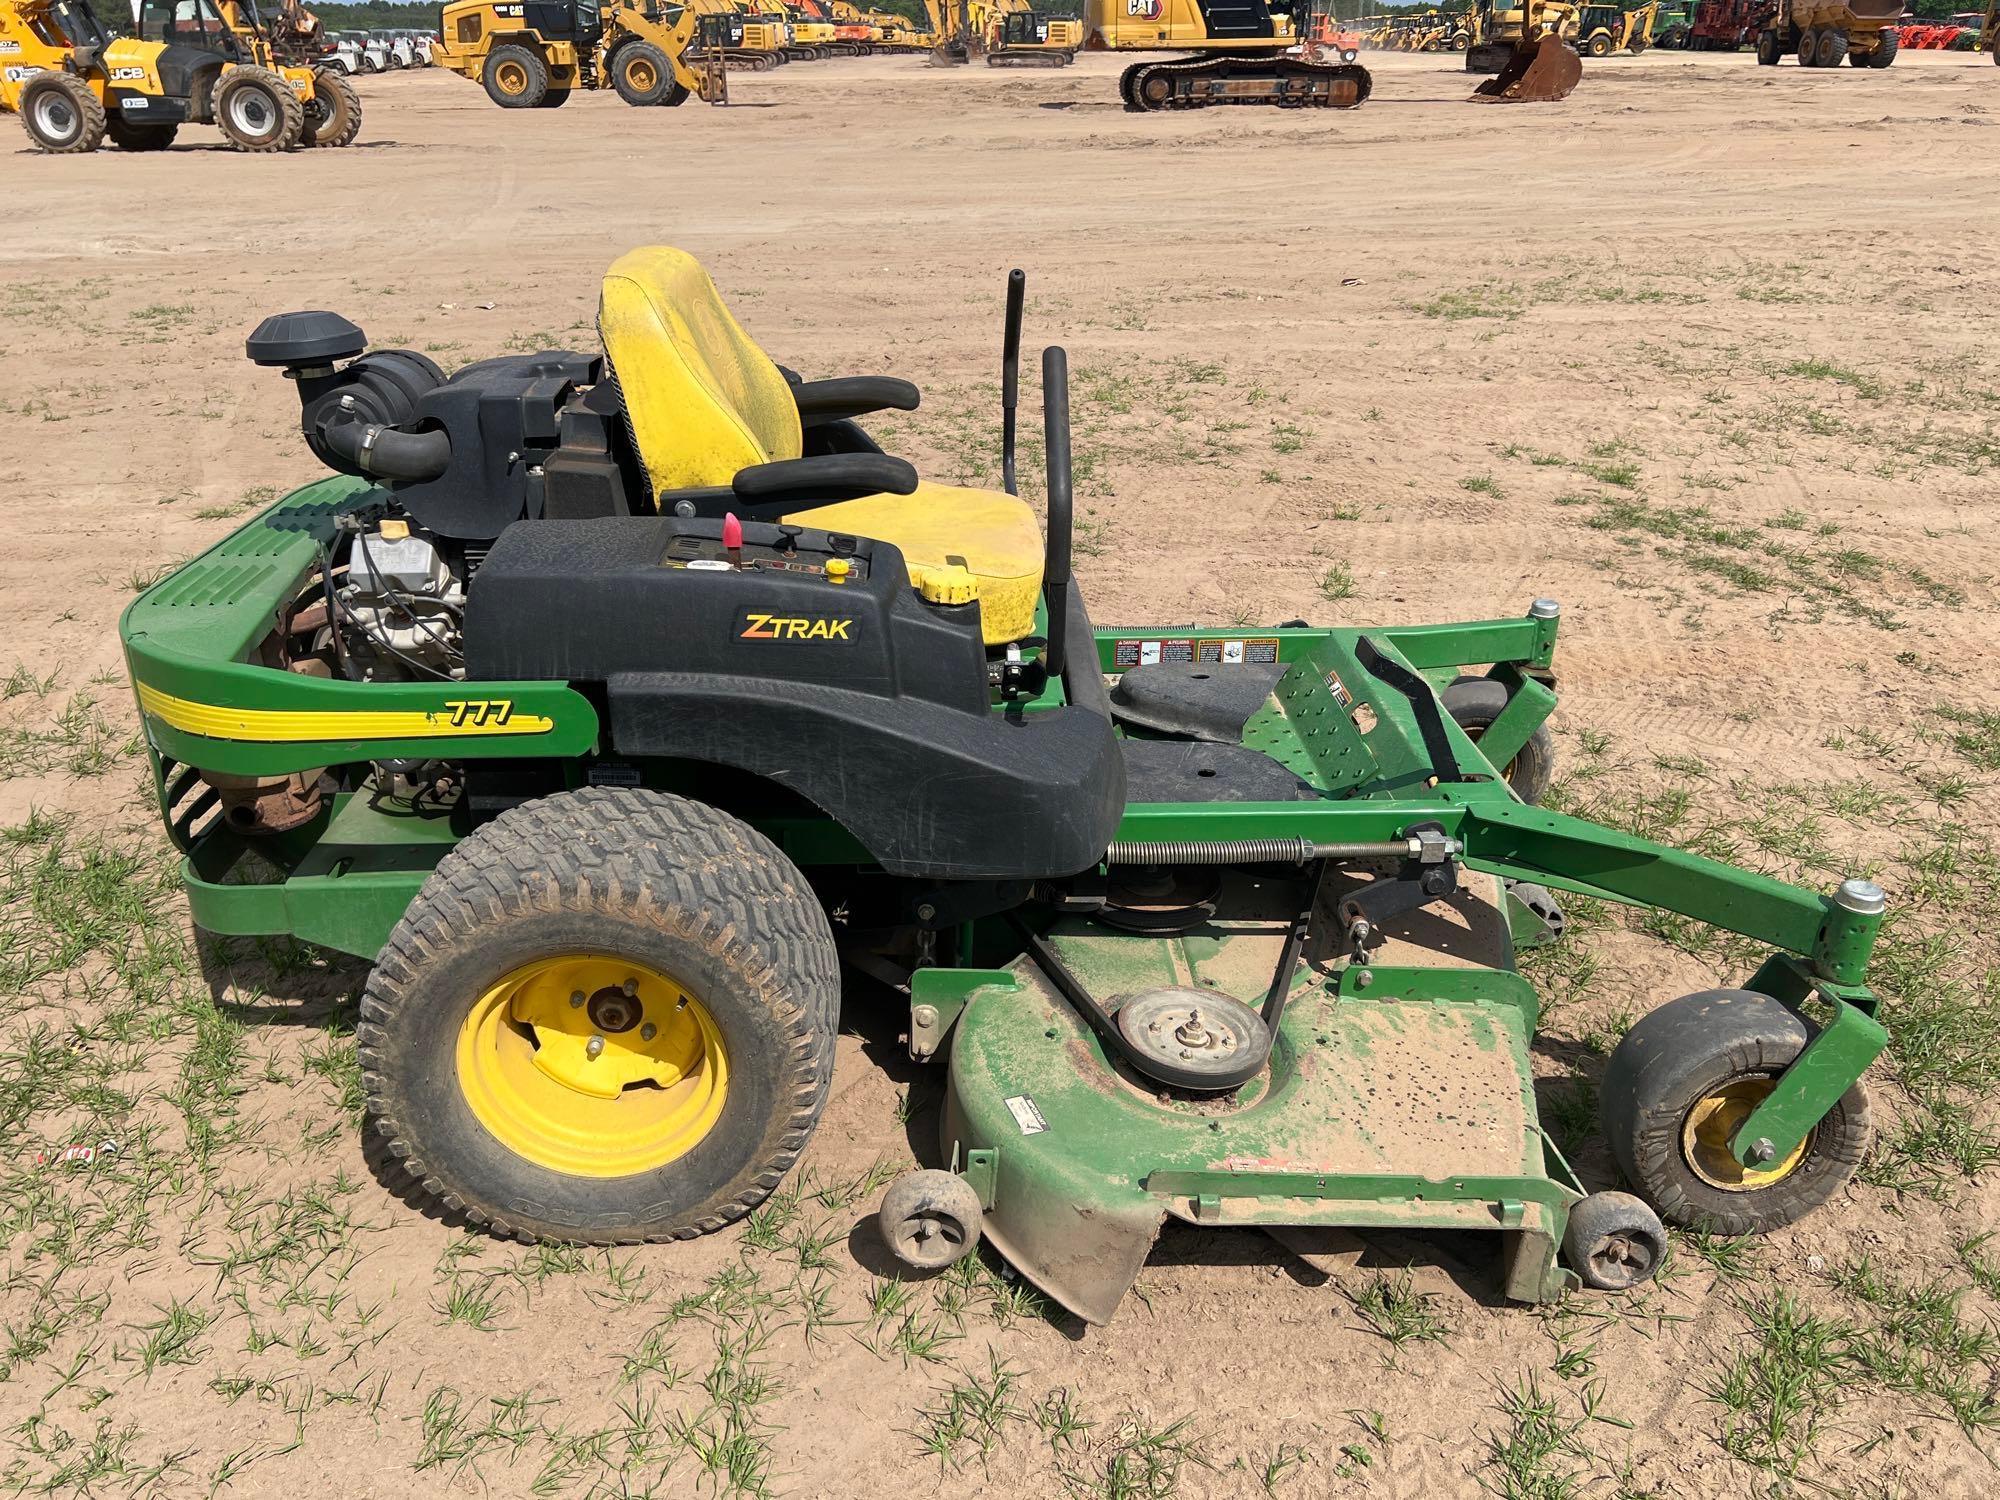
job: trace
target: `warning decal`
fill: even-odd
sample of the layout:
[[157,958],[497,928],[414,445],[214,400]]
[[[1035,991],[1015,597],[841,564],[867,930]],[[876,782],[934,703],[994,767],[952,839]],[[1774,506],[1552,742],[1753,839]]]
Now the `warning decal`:
[[1048,1128],[1046,1120],[1030,1095],[1006,1097],[1005,1104],[1014,1117],[1023,1136],[1045,1132]]
[[1251,639],[1204,640],[1198,643],[1196,660],[1206,663],[1239,664],[1273,664],[1277,662],[1280,642],[1275,638],[1255,638]]

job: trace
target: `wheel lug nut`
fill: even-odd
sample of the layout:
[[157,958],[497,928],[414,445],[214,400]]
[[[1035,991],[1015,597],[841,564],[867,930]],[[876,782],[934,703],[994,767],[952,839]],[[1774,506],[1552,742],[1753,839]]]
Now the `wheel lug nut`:
[[586,1058],[593,1061],[598,1058],[604,1050],[605,1042],[603,1036],[594,1034],[589,1039],[586,1045]]
[[642,1026],[640,1034],[643,1041],[651,1042],[657,1035],[657,1027],[652,1023],[648,1022]]
[[571,992],[570,1001],[571,1008],[581,1008],[585,1004],[586,996],[581,990]]
[[628,997],[635,995],[638,985],[637,979],[633,977],[626,977],[621,987],[622,993]]

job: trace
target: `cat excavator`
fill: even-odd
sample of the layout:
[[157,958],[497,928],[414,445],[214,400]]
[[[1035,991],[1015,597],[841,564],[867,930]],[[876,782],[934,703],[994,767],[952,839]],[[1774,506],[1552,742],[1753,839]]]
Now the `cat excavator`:
[[937,65],[961,65],[982,57],[989,67],[1042,66],[1069,66],[1084,40],[1084,24],[1075,16],[1046,15],[1035,10],[1030,0],[925,0],[935,44],[932,59]]
[[1330,62],[1302,54],[1311,20],[1309,0],[1087,0],[1084,24],[1086,50],[1192,54],[1182,59],[1134,62],[1121,76],[1119,93],[1129,111],[1199,108],[1224,104],[1293,107],[1352,108],[1367,100],[1373,84],[1367,69],[1354,62]]

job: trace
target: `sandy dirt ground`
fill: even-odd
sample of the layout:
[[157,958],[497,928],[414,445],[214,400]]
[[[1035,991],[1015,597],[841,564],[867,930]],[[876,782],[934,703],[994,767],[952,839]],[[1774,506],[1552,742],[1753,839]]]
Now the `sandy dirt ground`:
[[[0,829],[6,830],[0,1096],[6,1155],[0,1485],[18,1494],[783,1494],[1968,1496],[1993,1493],[1997,1189],[1976,1131],[1991,1120],[2000,654],[1995,612],[2000,456],[2000,70],[1970,54],[1907,54],[1888,72],[1761,70],[1743,56],[1659,54],[1593,65],[1565,106],[1474,108],[1455,59],[1375,57],[1376,98],[1356,113],[1126,115],[1102,57],[1061,72],[941,71],[887,57],[736,76],[734,108],[631,111],[609,95],[512,115],[442,72],[362,80],[367,120],[354,150],[243,158],[197,128],[165,156],[39,157],[0,128],[0,488],[9,498],[0,558]],[[624,248],[664,240],[698,254],[770,354],[811,375],[896,373],[926,388],[923,410],[884,426],[889,445],[943,480],[996,480],[999,317],[1006,268],[1029,272],[1029,344],[1062,341],[1075,365],[1081,575],[1097,620],[1405,622],[1517,613],[1537,594],[1562,600],[1562,803],[1818,885],[1870,870],[1911,910],[1890,991],[1989,1028],[1942,1067],[1928,1026],[1877,1069],[1878,1159],[1822,1214],[1754,1246],[1680,1241],[1670,1277],[1642,1294],[1529,1311],[1500,1301],[1487,1244],[1388,1238],[1330,1277],[1249,1235],[1170,1232],[1114,1325],[1094,1330],[1040,1311],[993,1267],[897,1286],[867,1221],[882,1180],[934,1150],[936,1079],[897,1057],[895,1014],[878,996],[851,995],[834,1094],[799,1181],[752,1230],[607,1256],[503,1246],[424,1216],[371,1169],[355,1106],[353,962],[247,944],[188,959],[113,629],[133,591],[315,472],[283,381],[244,359],[242,338],[268,312],[324,307],[443,362],[591,341],[598,276]],[[1589,1107],[1607,1038],[1653,1003],[1742,973],[1743,946],[1598,912],[1535,975],[1549,1002],[1544,1112],[1589,1181],[1612,1179]],[[106,1163],[35,1166],[34,1150],[105,1135],[124,1148]],[[1950,1293],[1950,1321],[1913,1310],[1925,1285]]]

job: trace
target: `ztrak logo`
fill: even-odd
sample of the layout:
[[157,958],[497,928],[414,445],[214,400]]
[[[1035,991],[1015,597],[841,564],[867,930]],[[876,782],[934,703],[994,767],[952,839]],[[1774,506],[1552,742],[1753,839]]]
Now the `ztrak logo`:
[[1128,17],[1146,20],[1159,20],[1164,8],[1164,0],[1126,0],[1126,13]]
[[853,643],[854,618],[782,616],[746,611],[740,621],[739,639],[767,641],[809,641]]

